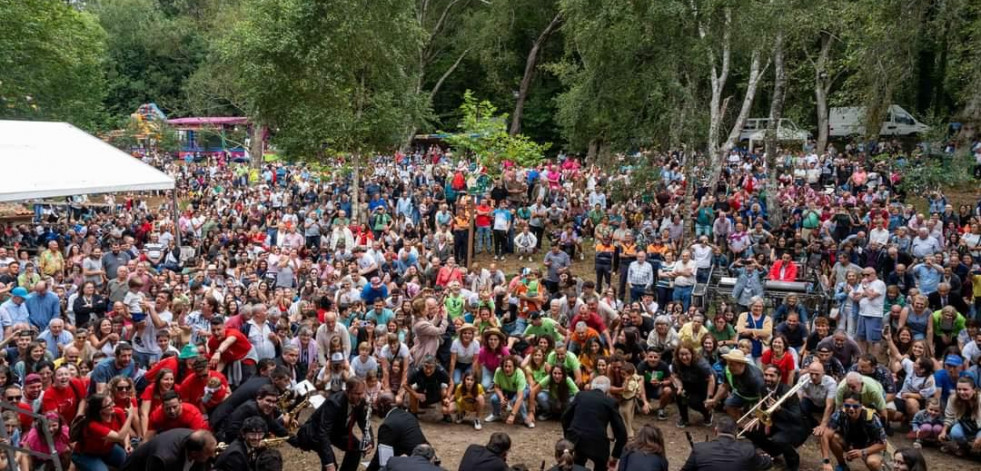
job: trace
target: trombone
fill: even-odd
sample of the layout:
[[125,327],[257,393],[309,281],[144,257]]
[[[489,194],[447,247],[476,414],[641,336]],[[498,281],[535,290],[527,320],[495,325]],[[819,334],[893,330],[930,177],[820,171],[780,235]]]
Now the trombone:
[[758,402],[737,421],[737,426],[740,430],[737,435],[737,438],[741,438],[746,433],[753,430],[761,423],[767,427],[772,426],[772,416],[787,399],[798,392],[806,383],[804,382],[799,382],[792,387],[781,397],[775,399],[776,389],[765,396]]

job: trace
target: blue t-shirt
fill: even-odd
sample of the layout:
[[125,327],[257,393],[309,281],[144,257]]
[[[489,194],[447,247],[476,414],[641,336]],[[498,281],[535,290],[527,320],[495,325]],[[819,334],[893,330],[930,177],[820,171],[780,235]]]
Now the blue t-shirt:
[[120,369],[116,366],[114,358],[107,358],[98,364],[91,372],[90,377],[89,394],[94,394],[96,391],[96,385],[100,383],[104,383],[108,384],[113,377],[121,375],[134,380],[135,374],[135,369],[134,362],[130,361],[128,365]]

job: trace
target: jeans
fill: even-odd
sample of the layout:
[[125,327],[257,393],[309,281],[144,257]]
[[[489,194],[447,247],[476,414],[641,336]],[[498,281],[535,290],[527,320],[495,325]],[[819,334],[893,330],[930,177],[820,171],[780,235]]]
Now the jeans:
[[476,253],[481,253],[483,250],[492,251],[492,232],[490,226],[478,227],[476,229],[476,234],[475,249]]
[[683,305],[684,312],[687,312],[689,308],[691,300],[691,294],[694,286],[678,286],[674,286],[672,300],[678,302],[676,301],[681,301]]
[[[502,417],[502,405],[499,396],[495,393],[491,393],[491,399],[492,411],[495,416]],[[527,410],[526,405],[527,401],[524,399],[515,417],[523,422],[526,420],[526,414]],[[518,393],[516,392],[503,391],[506,399],[513,403]],[[520,393],[527,399],[528,391],[525,390]]]
[[494,371],[489,370],[487,367],[482,365],[481,368],[482,372],[481,379],[481,384],[485,391],[491,391],[493,386]]
[[851,338],[856,338],[858,326],[859,316],[855,309],[851,309],[856,312],[851,312],[845,317],[846,325],[846,331],[850,339]]
[[695,236],[698,237],[704,235],[711,237],[712,233],[712,225],[710,224],[704,225],[695,223]]
[[631,285],[629,288],[630,302],[637,302],[641,301],[643,295],[647,288],[642,285]]
[[540,391],[536,396],[536,411],[540,414],[546,414],[551,413],[550,394],[546,391]]
[[974,440],[981,437],[981,431],[978,432],[975,437],[968,437],[960,423],[956,423],[951,427],[949,435],[951,439],[956,442],[961,444],[965,444]]
[[121,466],[127,457],[123,447],[117,444],[113,446],[112,450],[109,454],[102,456],[85,454],[73,453],[71,459],[78,471],[108,471],[109,467],[117,468]]
[[463,378],[465,374],[472,371],[472,363],[461,363],[457,362],[454,369],[453,374],[453,380],[454,384],[461,384]]

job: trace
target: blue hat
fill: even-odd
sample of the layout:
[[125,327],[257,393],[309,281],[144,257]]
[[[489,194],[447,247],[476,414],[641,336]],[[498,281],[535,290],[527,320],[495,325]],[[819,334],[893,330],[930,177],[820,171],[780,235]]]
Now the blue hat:
[[963,358],[959,355],[954,354],[950,354],[945,357],[944,365],[958,367],[963,365]]
[[11,291],[11,295],[17,297],[26,298],[29,294],[27,290],[23,287],[16,287]]

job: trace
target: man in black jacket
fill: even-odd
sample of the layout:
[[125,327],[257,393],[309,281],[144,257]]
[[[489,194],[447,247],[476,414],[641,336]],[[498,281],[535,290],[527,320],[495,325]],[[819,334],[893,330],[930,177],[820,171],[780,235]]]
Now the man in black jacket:
[[290,418],[285,414],[278,419],[276,415],[279,391],[273,386],[267,385],[262,387],[256,395],[255,399],[247,402],[234,410],[217,433],[219,438],[222,442],[229,443],[239,437],[244,423],[249,417],[260,417],[266,422],[269,432],[278,437],[283,437],[289,435],[286,425]]
[[386,470],[389,471],[444,471],[439,465],[433,448],[427,444],[421,444],[414,448],[411,456],[394,456],[388,462]]
[[507,463],[507,456],[511,446],[511,439],[506,433],[500,432],[496,432],[491,435],[488,445],[484,446],[474,444],[469,446],[466,450],[459,467],[459,471],[509,471],[510,469]]
[[367,425],[367,411],[365,405],[366,387],[364,381],[355,376],[347,380],[344,391],[335,392],[315,411],[299,430],[297,436],[290,440],[290,444],[305,451],[315,451],[318,455],[323,471],[337,471],[336,458],[333,451],[334,445],[345,452],[339,471],[355,471],[359,465],[362,452],[361,447],[361,436]]
[[[409,454],[420,445],[428,443],[416,417],[402,408],[395,407],[395,396],[388,392],[383,392],[378,395],[375,409],[380,416],[384,418],[377,431],[377,445],[386,445],[392,447],[393,451],[392,455],[396,457]],[[379,455],[378,450],[368,466],[366,471],[376,471],[380,470]]]
[[189,429],[174,429],[163,433],[138,447],[127,459],[119,469],[123,471],[172,471],[176,470],[197,471],[205,471],[209,469],[207,465],[216,452],[217,442],[211,432],[205,430],[193,431]]
[[772,464],[771,460],[764,455],[757,454],[756,450],[752,443],[736,440],[737,427],[735,421],[730,416],[718,413],[715,419],[716,440],[705,442],[695,443],[688,459],[680,471],[730,471],[761,470],[768,469]]
[[[772,425],[768,428],[760,427],[750,432],[749,437],[753,444],[774,457],[783,455],[785,462],[785,469],[789,471],[795,471],[799,469],[800,458],[796,448],[801,446],[810,435],[807,424],[801,419],[803,415],[797,393],[789,395],[771,417]],[[784,397],[791,387],[781,382],[781,371],[776,365],[769,365],[764,369],[765,394],[775,391],[773,398],[778,399]]]
[[[615,400],[607,395],[610,387],[610,379],[601,375],[593,379],[590,390],[579,392],[561,418],[564,436],[575,444],[575,464],[582,466],[588,461],[592,461],[594,471],[605,471],[609,468],[614,468],[627,441],[627,431]],[[607,432],[608,427],[612,428],[615,442],[612,453],[612,460]]]
[[268,432],[268,426],[261,417],[251,417],[246,419],[242,427],[240,437],[230,443],[218,456],[213,467],[213,471],[277,471],[282,469],[283,461],[282,456],[278,450],[266,448],[261,444]]
[[[290,388],[290,378],[288,369],[278,367],[272,368],[275,364],[273,359],[262,359],[258,366],[258,374],[248,379],[237,388],[210,413],[209,421],[213,430],[221,430],[224,422],[238,407],[255,398],[260,388],[266,385],[274,385],[281,393],[285,393]],[[269,365],[268,369],[264,370],[263,365]],[[264,373],[264,371],[271,371],[271,373]]]

